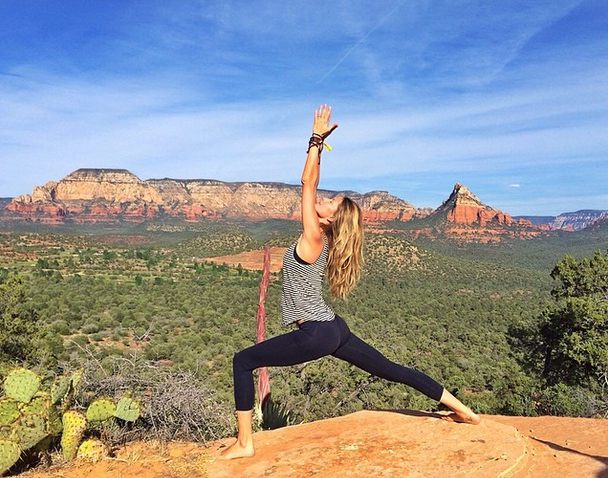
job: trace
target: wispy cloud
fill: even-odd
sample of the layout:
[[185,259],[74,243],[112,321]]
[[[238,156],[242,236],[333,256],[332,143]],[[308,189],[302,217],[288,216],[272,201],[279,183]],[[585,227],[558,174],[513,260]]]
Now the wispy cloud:
[[[417,205],[438,206],[455,182],[463,182],[490,204],[512,213],[557,213],[562,204],[588,201],[587,208],[608,208],[599,177],[607,177],[605,132],[608,128],[608,48],[605,39],[608,6],[586,1],[497,2],[379,1],[374,3],[345,1],[245,2],[199,1],[178,3],[125,1],[110,9],[100,0],[65,4],[52,0],[33,9],[16,0],[0,2],[0,42],[7,53],[0,56],[0,197],[21,194],[50,179],[57,180],[78,167],[124,167],[141,177],[205,177],[223,180],[259,180],[297,182],[313,108],[320,102],[331,102],[340,126],[323,161],[322,186],[356,190],[385,189]],[[584,196],[571,186],[577,180],[585,181]]]

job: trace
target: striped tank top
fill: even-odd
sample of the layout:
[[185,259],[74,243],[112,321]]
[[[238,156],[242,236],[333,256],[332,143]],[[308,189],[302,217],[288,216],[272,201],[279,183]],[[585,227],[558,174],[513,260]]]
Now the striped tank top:
[[284,255],[282,269],[281,314],[281,325],[286,326],[298,320],[311,321],[330,321],[335,318],[335,314],[325,302],[322,296],[322,286],[328,252],[327,240],[323,235],[323,249],[314,263],[307,263],[297,256],[296,249],[296,243],[292,244],[286,251]]

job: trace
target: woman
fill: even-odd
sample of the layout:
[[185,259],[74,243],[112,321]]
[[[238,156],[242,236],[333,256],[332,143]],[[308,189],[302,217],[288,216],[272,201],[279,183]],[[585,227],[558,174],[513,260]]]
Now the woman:
[[322,284],[324,271],[327,275],[328,285],[333,296],[344,298],[358,282],[362,261],[362,220],[360,208],[350,198],[317,199],[316,193],[319,180],[320,161],[324,140],[339,125],[330,123],[331,107],[322,104],[314,113],[313,130],[301,179],[302,195],[301,203],[303,232],[295,243],[287,249],[283,262],[283,281],[281,299],[281,325],[296,324],[297,330],[260,342],[235,354],[233,362],[234,386],[238,432],[237,441],[222,452],[223,457],[229,459],[253,456],[255,452],[252,433],[252,411],[254,403],[253,370],[265,366],[286,366],[305,362],[329,355],[345,360],[375,376],[409,385],[450,408],[454,412],[444,417],[450,420],[478,425],[480,418],[434,380],[421,372],[394,363],[350,332],[344,320],[332,311],[322,298]]

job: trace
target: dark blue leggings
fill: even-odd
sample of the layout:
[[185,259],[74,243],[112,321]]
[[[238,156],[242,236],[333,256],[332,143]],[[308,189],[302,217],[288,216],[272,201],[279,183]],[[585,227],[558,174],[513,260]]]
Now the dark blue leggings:
[[266,366],[289,366],[331,355],[348,362],[375,376],[395,382],[403,383],[414,388],[434,400],[439,401],[443,391],[443,387],[427,375],[414,369],[403,366],[390,361],[379,352],[352,333],[343,319],[337,315],[335,319],[329,322],[304,322],[294,331],[268,339],[236,353],[233,360],[234,390],[236,409],[240,411],[252,410],[254,403],[254,391],[253,370]]

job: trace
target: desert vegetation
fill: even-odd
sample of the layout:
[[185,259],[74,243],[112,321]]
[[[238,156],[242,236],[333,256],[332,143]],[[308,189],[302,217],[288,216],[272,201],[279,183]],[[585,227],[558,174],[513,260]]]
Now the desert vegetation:
[[[5,377],[14,366],[28,366],[42,376],[82,368],[86,371],[75,401],[83,408],[97,397],[114,396],[128,389],[141,397],[141,417],[124,431],[105,430],[106,438],[115,443],[128,438],[152,436],[165,440],[182,438],[207,441],[233,432],[231,361],[234,352],[254,342],[260,271],[244,269],[240,264],[215,263],[211,258],[261,248],[266,244],[284,247],[297,235],[298,225],[284,220],[261,223],[151,223],[114,229],[61,227],[53,229],[15,228],[0,235],[0,371]],[[598,231],[495,244],[462,244],[445,241],[410,241],[398,230],[375,232],[369,229],[366,236],[366,267],[360,284],[347,300],[331,302],[353,330],[395,361],[426,371],[480,413],[534,415],[547,413],[577,416],[606,416],[608,262],[605,233]],[[431,409],[437,406],[416,392],[398,384],[386,383],[331,357],[293,367],[270,369],[271,396],[293,423],[339,415],[365,408],[399,409],[404,408]],[[266,300],[267,332],[270,336],[284,331],[278,327],[280,276],[271,274]]]

